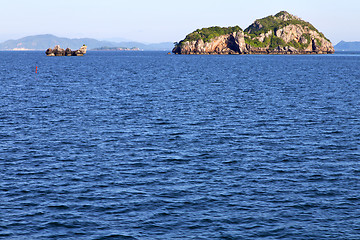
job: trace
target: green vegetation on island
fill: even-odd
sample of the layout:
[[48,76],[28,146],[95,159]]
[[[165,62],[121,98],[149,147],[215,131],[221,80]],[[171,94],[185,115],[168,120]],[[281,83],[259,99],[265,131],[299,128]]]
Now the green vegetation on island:
[[198,29],[191,33],[186,36],[185,39],[180,42],[180,44],[187,41],[191,42],[192,41],[196,41],[201,39],[205,42],[209,42],[214,38],[223,35],[229,34],[235,32],[242,31],[242,30],[239,26],[229,27],[223,27],[215,26],[213,27]]
[[[279,46],[282,47],[293,47],[297,49],[303,50],[307,48],[310,44],[311,40],[311,38],[310,34],[306,33],[305,33],[301,36],[306,39],[306,43],[301,43],[297,41],[293,40],[287,43],[282,39],[278,37],[273,34],[269,37],[265,37],[263,41],[262,42],[258,40],[256,35],[254,34],[249,34],[245,35],[245,42],[249,45],[253,47],[260,48],[264,48],[269,47],[269,49],[274,49]],[[317,39],[316,40],[317,44],[321,47],[321,42]]]
[[274,35],[277,30],[287,26],[290,25],[298,25],[308,29],[316,32],[322,37],[329,41],[331,41],[325,37],[324,34],[317,30],[312,24],[294,16],[285,11],[281,11],[274,16],[271,15],[261,19],[257,19],[254,23],[244,30],[244,32],[251,34],[259,35],[262,33],[266,33],[272,30]]

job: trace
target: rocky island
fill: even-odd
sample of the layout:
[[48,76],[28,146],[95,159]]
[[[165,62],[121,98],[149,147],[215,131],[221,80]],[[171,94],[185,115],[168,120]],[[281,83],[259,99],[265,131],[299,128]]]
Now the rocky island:
[[55,46],[54,49],[48,48],[45,53],[46,53],[47,56],[82,56],[87,53],[86,52],[87,46],[84,44],[79,50],[73,51],[69,48],[68,48],[65,50],[63,49],[58,45]]
[[334,53],[334,48],[329,40],[311,24],[285,11],[281,11],[274,16],[270,16],[257,20],[243,31],[239,26],[223,28],[219,27],[201,28],[187,35],[184,40],[176,43],[172,52],[176,54],[330,54]]

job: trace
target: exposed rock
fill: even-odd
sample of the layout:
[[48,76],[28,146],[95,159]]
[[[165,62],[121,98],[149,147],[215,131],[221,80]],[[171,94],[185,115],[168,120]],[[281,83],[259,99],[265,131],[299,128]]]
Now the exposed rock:
[[308,42],[308,41],[304,35],[302,35],[299,40],[299,43],[302,44],[307,44]]
[[275,17],[276,17],[283,21],[295,20],[299,20],[302,21],[302,19],[289,13],[285,11],[282,11],[275,15]]
[[45,51],[47,52],[45,52],[47,56],[84,56],[82,55],[86,54],[87,46],[85,45],[82,46],[79,50],[73,51],[69,48],[68,48],[65,50],[59,47],[61,46],[57,45],[52,49],[50,48]]
[[65,51],[65,56],[71,56],[72,54],[72,52],[70,48],[67,48]]
[[45,53],[46,53],[47,56],[55,56],[55,54],[54,54],[52,49],[50,48],[48,48]]
[[172,53],[181,54],[319,54],[334,53],[334,49],[330,41],[312,25],[283,10],[274,16],[269,16],[265,18],[257,20],[246,29],[243,32],[238,26],[226,28],[215,27],[199,29],[186,36],[186,38],[175,45]]
[[57,56],[65,56],[65,50],[59,47],[61,46],[57,45],[56,45],[53,50],[54,55]]
[[244,37],[244,33],[240,31],[232,34],[230,34],[230,37],[228,41],[228,42],[231,46],[231,49],[240,54],[244,54],[248,52],[248,51]]
[[295,39],[298,39],[307,31],[300,26],[296,25],[289,25],[287,26],[277,30],[274,35],[282,39],[287,43]]
[[75,56],[84,56],[82,55],[86,54],[87,46],[85,45],[83,45],[80,49],[75,51]]
[[246,44],[244,38],[244,32],[235,32],[230,34],[216,37],[210,42],[205,42],[201,39],[194,41],[190,42],[186,42],[181,46],[175,47],[173,51],[174,53],[185,54],[238,54],[247,52]]

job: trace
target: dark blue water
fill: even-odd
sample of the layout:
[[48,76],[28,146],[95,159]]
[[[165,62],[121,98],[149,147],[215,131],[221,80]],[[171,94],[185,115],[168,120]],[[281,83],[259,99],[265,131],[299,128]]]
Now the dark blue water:
[[360,55],[288,56],[177,56],[159,52],[111,53],[89,52],[85,57],[46,57],[43,52],[0,52],[0,239],[360,239]]

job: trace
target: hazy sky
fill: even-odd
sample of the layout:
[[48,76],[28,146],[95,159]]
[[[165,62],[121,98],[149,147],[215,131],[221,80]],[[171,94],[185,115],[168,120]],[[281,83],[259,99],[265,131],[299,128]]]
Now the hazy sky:
[[184,38],[186,34],[198,28],[213,26],[229,26],[238,25],[244,29],[256,19],[275,14],[281,10],[285,10],[310,22],[330,39],[335,44],[341,40],[350,41],[360,41],[360,0],[302,0],[298,1],[282,0],[256,0],[252,1],[232,0],[180,0],[176,1],[166,0],[44,0],[1,0],[0,7],[1,11],[0,18],[0,41],[19,38],[30,35],[44,34],[48,33],[63,37],[69,37],[73,38],[86,37],[101,39],[120,38],[149,43],[173,41],[178,41]]

